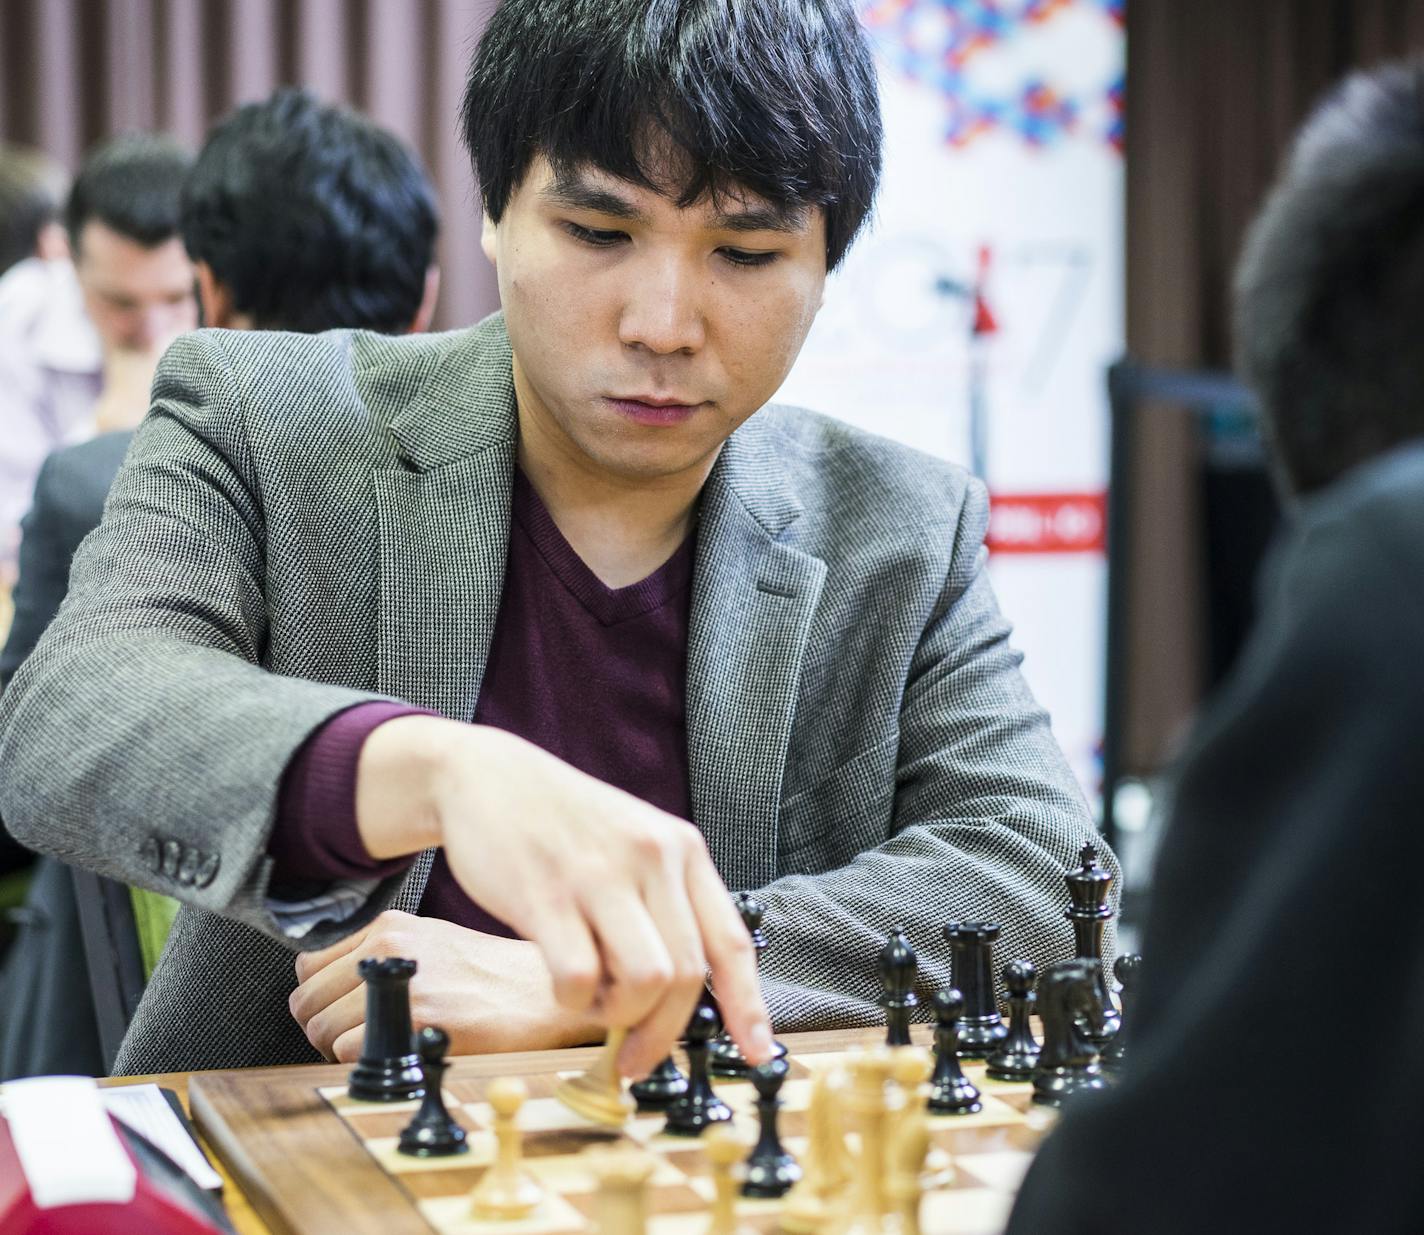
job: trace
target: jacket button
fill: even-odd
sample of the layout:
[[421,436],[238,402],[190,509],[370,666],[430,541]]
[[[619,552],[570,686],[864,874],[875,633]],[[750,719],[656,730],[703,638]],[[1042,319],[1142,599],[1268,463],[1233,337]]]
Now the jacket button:
[[161,870],[162,857],[157,836],[151,835],[145,839],[141,849],[141,859],[146,866],[156,873]]
[[164,875],[170,878],[176,878],[182,854],[182,848],[176,840],[169,840],[164,842],[162,864],[161,870]]
[[197,868],[193,881],[195,887],[204,888],[211,884],[219,869],[220,859],[218,853],[210,853],[203,856],[201,863]]
[[194,848],[190,847],[184,853],[176,875],[179,882],[185,885],[193,885],[201,854]]

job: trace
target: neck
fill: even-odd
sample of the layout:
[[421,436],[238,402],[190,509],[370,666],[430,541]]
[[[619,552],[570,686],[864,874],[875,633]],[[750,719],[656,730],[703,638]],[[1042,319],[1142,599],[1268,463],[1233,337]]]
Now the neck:
[[516,371],[519,433],[518,462],[562,534],[582,560],[607,587],[618,588],[641,581],[668,560],[692,530],[698,497],[716,459],[716,453],[693,469],[671,475],[646,477],[608,473],[586,457],[546,416],[531,412]]

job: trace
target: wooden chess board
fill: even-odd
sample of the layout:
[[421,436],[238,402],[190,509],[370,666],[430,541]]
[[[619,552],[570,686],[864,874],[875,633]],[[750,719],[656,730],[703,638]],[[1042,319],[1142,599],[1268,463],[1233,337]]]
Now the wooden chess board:
[[[597,1053],[590,1049],[454,1059],[444,1081],[448,1108],[469,1132],[470,1152],[454,1158],[416,1159],[396,1153],[397,1137],[419,1103],[374,1104],[352,1101],[345,1093],[346,1067],[324,1065],[198,1075],[190,1083],[193,1116],[251,1204],[276,1235],[581,1235],[594,1229],[595,1183],[583,1151],[593,1146],[642,1148],[658,1159],[648,1192],[649,1235],[701,1235],[707,1226],[713,1186],[699,1141],[662,1135],[663,1117],[639,1114],[622,1130],[607,1130],[584,1121],[551,1096],[559,1078],[586,1069]],[[1055,1113],[1030,1103],[1030,1085],[986,1079],[982,1063],[966,1063],[965,1072],[983,1092],[984,1110],[973,1115],[932,1117],[932,1142],[952,1156],[953,1179],[925,1196],[921,1222],[926,1235],[985,1235],[1001,1231],[1022,1175]],[[509,1075],[523,1078],[530,1095],[519,1114],[526,1168],[547,1190],[547,1198],[530,1217],[512,1222],[477,1220],[469,1214],[468,1194],[493,1159],[492,1115],[482,1098],[491,1078]],[[849,1050],[883,1041],[883,1031],[836,1031],[785,1036],[792,1067],[782,1090],[781,1130],[787,1149],[799,1156],[805,1148],[807,1109],[813,1075],[843,1062]],[[755,1135],[754,1093],[747,1082],[717,1080],[717,1091],[735,1111],[735,1123],[749,1140]],[[737,1211],[747,1227],[767,1235],[775,1233],[780,1201],[741,1200]]]

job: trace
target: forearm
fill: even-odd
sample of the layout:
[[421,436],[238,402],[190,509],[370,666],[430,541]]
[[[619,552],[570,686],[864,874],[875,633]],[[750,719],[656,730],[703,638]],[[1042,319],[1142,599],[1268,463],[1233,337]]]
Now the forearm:
[[[1064,914],[1069,898],[1063,876],[1073,863],[1066,852],[1094,838],[1102,860],[1115,870],[1115,859],[1101,847],[1086,811],[1066,812],[1040,805],[1025,805],[1034,821],[1017,827],[990,821],[929,821],[908,827],[884,844],[829,872],[782,877],[757,893],[767,906],[765,928],[770,943],[763,959],[764,987],[778,1031],[872,1024],[883,1020],[875,960],[891,928],[903,925],[919,958],[917,991],[923,1004],[936,988],[950,984],[949,951],[941,930],[951,920],[992,921],[1003,928],[995,949],[995,974],[1010,959],[1027,958],[1041,968],[1073,954],[1073,934]],[[1115,943],[1111,925],[1104,938],[1104,954],[1112,955]]]

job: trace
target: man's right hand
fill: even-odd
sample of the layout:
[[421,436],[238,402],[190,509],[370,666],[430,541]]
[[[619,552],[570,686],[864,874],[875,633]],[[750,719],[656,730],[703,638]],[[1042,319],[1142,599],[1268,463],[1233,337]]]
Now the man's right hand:
[[385,858],[442,845],[452,872],[470,898],[539,947],[553,976],[556,998],[574,1013],[594,1012],[610,1025],[630,1028],[619,1062],[626,1075],[643,1075],[667,1055],[685,1027],[710,971],[726,1026],[751,1063],[770,1058],[771,1034],[749,937],[695,827],[578,770],[519,737],[497,729],[411,715],[382,724],[366,739],[357,769],[357,818],[362,840],[372,857]]

